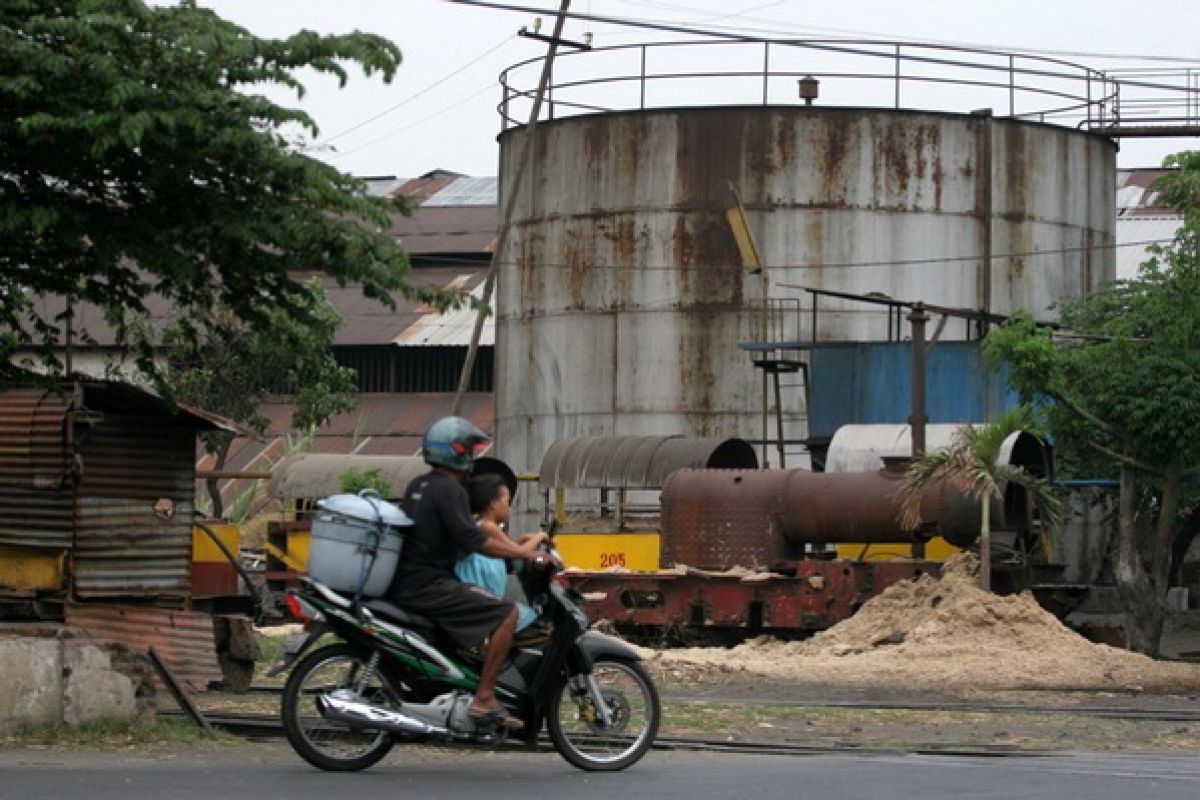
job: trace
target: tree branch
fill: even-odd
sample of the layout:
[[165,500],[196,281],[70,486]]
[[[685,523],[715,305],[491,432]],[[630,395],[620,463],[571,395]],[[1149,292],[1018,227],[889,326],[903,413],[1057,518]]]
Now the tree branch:
[[1153,474],[1162,475],[1166,472],[1161,468],[1147,464],[1132,457],[1120,453],[1094,440],[1088,439],[1087,444],[1094,449],[1114,459],[1123,464]]
[[1106,422],[1085,408],[1068,395],[1057,391],[1051,391],[1051,396],[1062,403],[1104,433],[1115,438],[1120,437],[1122,433],[1120,429]]

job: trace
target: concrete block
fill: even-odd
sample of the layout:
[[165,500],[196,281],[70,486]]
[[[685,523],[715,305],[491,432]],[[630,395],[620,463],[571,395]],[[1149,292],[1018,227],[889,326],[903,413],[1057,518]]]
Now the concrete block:
[[0,715],[0,731],[10,732],[23,725],[54,724],[61,720],[63,693],[61,674],[63,666],[62,643],[55,638],[34,638],[6,636],[0,639]]
[[72,726],[95,720],[132,720],[137,714],[138,706],[135,681],[115,669],[111,651],[82,640],[64,641],[63,656],[63,722]]

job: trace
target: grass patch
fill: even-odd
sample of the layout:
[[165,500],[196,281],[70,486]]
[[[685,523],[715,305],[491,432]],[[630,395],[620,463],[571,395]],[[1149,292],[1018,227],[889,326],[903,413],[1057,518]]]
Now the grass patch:
[[123,720],[102,720],[92,721],[76,726],[69,726],[61,723],[22,727],[15,732],[0,738],[0,746],[20,747],[91,746],[144,746],[160,744],[210,745],[227,746],[242,742],[239,738],[221,731],[205,731],[189,721],[170,719],[157,719],[152,722],[142,722]]

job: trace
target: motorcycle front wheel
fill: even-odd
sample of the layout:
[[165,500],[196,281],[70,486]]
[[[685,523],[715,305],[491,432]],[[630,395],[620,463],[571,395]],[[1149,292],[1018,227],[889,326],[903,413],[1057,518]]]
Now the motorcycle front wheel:
[[660,723],[661,707],[656,687],[644,668],[636,661],[603,656],[594,661],[592,676],[607,707],[609,719],[607,725],[584,676],[571,676],[564,681],[551,703],[547,725],[552,744],[563,758],[576,767],[589,771],[615,771],[624,769],[640,760],[653,744]]
[[281,713],[287,739],[295,751],[313,766],[330,771],[358,771],[372,766],[389,753],[395,742],[387,731],[354,728],[325,718],[318,709],[317,698],[323,694],[335,691],[354,692],[359,702],[391,708],[400,706],[400,699],[376,671],[362,680],[369,658],[366,650],[347,644],[335,644],[313,651],[294,668],[286,682],[282,698]]

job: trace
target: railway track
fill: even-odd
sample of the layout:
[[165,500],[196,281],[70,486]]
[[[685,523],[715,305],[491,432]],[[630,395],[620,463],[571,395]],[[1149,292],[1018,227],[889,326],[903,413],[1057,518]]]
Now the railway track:
[[[1025,748],[1000,745],[990,746],[968,746],[933,744],[916,744],[900,748],[872,748],[847,743],[815,746],[784,742],[760,742],[684,737],[658,736],[652,748],[659,751],[707,752],[744,755],[811,756],[853,753],[872,755],[895,755],[899,753],[930,755],[976,757],[1049,757],[1061,755],[1060,751]],[[212,727],[252,739],[279,738],[284,735],[282,724],[277,715],[241,714],[206,714],[205,718]],[[534,749],[543,752],[554,752],[548,740],[544,735]],[[184,712],[161,711],[161,717],[185,719]],[[523,743],[514,743],[506,746],[512,749],[529,750]]]
[[[664,703],[734,707],[750,706],[837,709],[1015,714],[1078,716],[1112,720],[1178,722],[1200,722],[1200,701],[1189,707],[1161,708],[1142,708],[1131,706],[1105,705],[1036,705],[1012,703],[977,703],[962,701],[903,701],[786,699],[782,700],[709,697],[683,694],[663,696]],[[250,692],[258,694],[281,694],[282,687],[266,685],[251,686]]]

